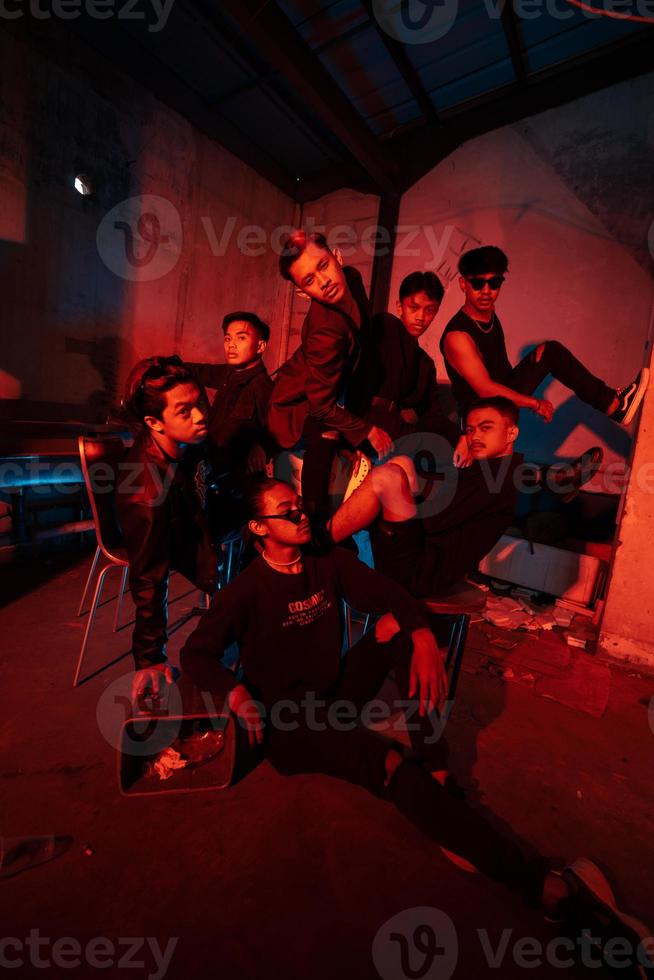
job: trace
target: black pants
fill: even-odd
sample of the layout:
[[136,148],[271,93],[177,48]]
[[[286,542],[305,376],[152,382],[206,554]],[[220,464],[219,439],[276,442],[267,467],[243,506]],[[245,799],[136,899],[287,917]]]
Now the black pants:
[[589,372],[587,368],[563,345],[556,341],[546,341],[541,358],[537,361],[537,349],[533,350],[514,367],[511,372],[501,383],[522,394],[531,394],[547,376],[551,375],[572,391],[583,401],[605,414],[615,395],[615,391]]
[[317,515],[325,519],[329,512],[329,486],[332,466],[341,441],[340,437],[336,439],[323,437],[328,428],[309,415],[304,424],[303,431],[304,453],[302,469],[302,495],[304,508],[309,517],[313,518]]
[[[321,773],[359,785],[391,803],[428,837],[469,860],[483,873],[516,889],[532,904],[537,904],[542,892],[545,864],[535,853],[527,858],[517,844],[495,830],[482,815],[454,796],[429,774],[428,769],[440,768],[439,759],[446,749],[442,735],[434,742],[434,725],[426,718],[411,733],[414,756],[401,762],[391,779],[387,781],[386,760],[390,747],[388,742],[359,724],[351,723],[346,730],[328,722],[330,710],[340,702],[352,702],[361,712],[377,691],[386,669],[394,665],[401,692],[406,689],[410,651],[409,638],[400,633],[388,643],[378,643],[373,634],[368,634],[347,653],[341,678],[320,715],[316,714],[310,723],[301,719],[293,730],[270,729],[266,745],[266,756],[275,769],[282,774]],[[406,720],[409,727],[416,717]]]

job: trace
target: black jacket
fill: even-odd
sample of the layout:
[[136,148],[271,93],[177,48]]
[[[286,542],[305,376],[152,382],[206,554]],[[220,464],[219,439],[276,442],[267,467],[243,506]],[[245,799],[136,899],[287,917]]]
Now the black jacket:
[[171,569],[179,571],[199,589],[212,594],[216,589],[218,558],[211,534],[206,508],[207,487],[211,482],[211,469],[205,458],[203,447],[191,447],[180,461],[174,461],[168,457],[149,434],[143,434],[136,439],[123,464],[117,486],[117,514],[128,552],[130,587],[136,608],[136,619],[131,647],[137,669],[166,661],[168,580]]
[[370,330],[370,316],[369,305],[360,274],[353,267],[346,267],[344,271],[350,291],[359,308],[361,319],[360,327],[345,313],[334,307],[313,300],[303,324],[300,346],[280,368],[272,390],[267,418],[268,429],[282,448],[292,448],[301,437],[305,420],[309,414],[328,428],[339,431],[352,446],[358,446],[367,436],[372,425],[339,404],[346,388],[351,384],[359,359],[361,346],[365,344]]
[[[435,362],[421,347],[417,340],[408,333],[399,319],[390,313],[382,313],[373,317],[371,341],[364,353],[358,375],[360,382],[352,388],[347,401],[348,408],[386,430],[395,439],[413,432],[431,432],[444,437],[454,448],[462,434],[460,429],[445,413],[440,403]],[[413,409],[418,417],[418,423],[407,423],[400,416],[401,409]],[[375,396],[396,404],[391,410],[372,406],[372,400]]]
[[227,458],[234,461],[239,468],[243,469],[248,454],[253,446],[258,443],[264,448],[269,458],[274,454],[274,444],[266,428],[266,415],[273,383],[262,360],[260,359],[248,368],[240,369],[230,365],[186,362],[198,380],[204,387],[217,390],[210,409],[208,439],[216,460],[222,454],[227,454]]

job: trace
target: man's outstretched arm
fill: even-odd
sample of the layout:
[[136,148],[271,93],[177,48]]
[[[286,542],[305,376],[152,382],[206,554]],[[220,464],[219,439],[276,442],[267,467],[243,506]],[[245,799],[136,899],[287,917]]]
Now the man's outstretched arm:
[[480,398],[502,396],[507,398],[519,407],[530,409],[549,421],[552,414],[550,402],[525,395],[495,381],[490,376],[476,346],[470,336],[462,331],[453,331],[444,338],[444,352],[448,362],[465,380]]

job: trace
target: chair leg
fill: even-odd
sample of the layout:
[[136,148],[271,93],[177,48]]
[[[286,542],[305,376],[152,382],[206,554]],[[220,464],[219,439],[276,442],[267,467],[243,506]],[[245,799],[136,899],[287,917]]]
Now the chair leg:
[[234,546],[234,540],[230,540],[227,545],[227,559],[226,580],[226,584],[231,583],[233,562]]
[[84,605],[92,578],[94,574],[101,551],[100,547],[97,545],[95,553],[87,579],[85,585],[77,615],[78,617],[82,615]]
[[72,687],[77,687],[82,663],[85,653],[91,629],[93,625],[103,586],[105,577],[111,568],[116,567],[112,564],[108,564],[102,570],[99,575],[92,603],[89,612],[89,616],[78,660]]
[[453,651],[454,655],[448,693],[448,701],[453,705],[456,693],[460,671],[464,654],[470,619],[469,614],[461,614],[457,619],[455,626],[457,633],[454,650]]
[[349,605],[344,600],[345,622],[345,632],[347,649],[349,650],[352,646],[352,613]]
[[113,632],[117,632],[120,613],[125,590],[128,572],[129,568],[126,565],[123,569],[121,576],[121,581],[117,598],[117,603],[114,617],[113,628]]

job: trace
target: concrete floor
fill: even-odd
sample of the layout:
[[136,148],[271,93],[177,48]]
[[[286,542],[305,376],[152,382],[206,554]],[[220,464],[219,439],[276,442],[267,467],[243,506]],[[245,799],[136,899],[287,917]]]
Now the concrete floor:
[[[1,883],[3,935],[24,944],[32,929],[50,940],[39,952],[46,960],[57,937],[74,937],[84,948],[93,937],[107,937],[104,976],[189,978],[330,978],[336,976],[393,980],[409,975],[397,965],[398,943],[389,942],[387,920],[404,912],[393,930],[411,936],[416,926],[433,919],[441,947],[427,978],[519,977],[526,973],[513,944],[528,936],[545,946],[558,932],[501,887],[459,871],[395,811],[358,788],[319,776],[280,777],[264,762],[227,791],[128,799],[118,793],[115,748],[105,737],[109,686],[130,668],[128,657],[74,690],[70,686],[84,623],[74,616],[90,558],[58,559],[24,570],[4,569],[10,601],[1,611],[4,709],[1,727],[3,806],[0,826],[4,835],[71,834],[75,842],[65,856]],[[648,711],[654,681],[622,669],[610,669],[608,705],[600,719],[541,696],[537,682],[505,682],[484,669],[483,636],[472,642],[448,734],[459,779],[473,788],[470,795],[546,854],[572,857],[586,853],[608,870],[622,904],[645,919],[654,920],[653,833],[654,829],[653,714]],[[100,610],[87,660],[89,672],[129,650],[129,629],[110,633],[111,602]],[[178,937],[168,968],[158,970],[151,946],[136,950],[129,961],[126,937],[155,937],[162,948]],[[15,974],[43,976],[28,946],[17,945],[5,954],[25,963]],[[77,966],[53,970],[56,976],[97,976],[98,970],[85,954]],[[531,976],[576,976],[585,971],[579,966],[563,969],[543,962]],[[171,603],[171,619],[182,617],[198,596],[194,593]],[[193,620],[173,634],[169,651],[173,662]],[[508,945],[500,966],[487,961],[502,940]],[[547,647],[534,650],[548,664]],[[424,962],[414,949],[413,968]],[[178,578],[173,594],[186,591]],[[40,583],[27,592],[27,581]]]

